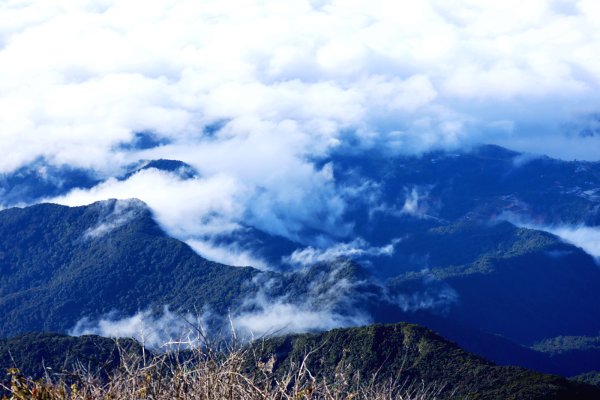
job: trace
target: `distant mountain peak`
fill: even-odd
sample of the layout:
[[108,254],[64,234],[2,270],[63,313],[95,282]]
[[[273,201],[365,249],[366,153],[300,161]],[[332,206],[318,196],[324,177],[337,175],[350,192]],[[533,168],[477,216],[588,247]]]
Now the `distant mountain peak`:
[[498,145],[492,144],[486,144],[474,147],[471,151],[471,154],[476,155],[481,157],[485,157],[499,159],[511,159],[517,156],[521,155],[521,153],[516,151],[511,150]]
[[164,159],[158,159],[154,160],[147,160],[141,162],[121,178],[125,180],[137,173],[144,170],[155,169],[161,171],[170,172],[176,174],[182,179],[192,179],[198,177],[199,175],[198,171],[190,165],[184,162],[178,160]]

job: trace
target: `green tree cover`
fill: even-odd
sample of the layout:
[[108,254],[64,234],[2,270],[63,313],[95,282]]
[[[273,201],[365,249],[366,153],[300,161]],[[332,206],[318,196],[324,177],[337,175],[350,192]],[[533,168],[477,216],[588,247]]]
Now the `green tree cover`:
[[426,196],[430,206],[429,213],[438,218],[452,222],[467,216],[488,219],[504,212],[523,213],[544,224],[600,225],[600,213],[597,207],[598,200],[585,194],[600,187],[600,162],[566,161],[525,155],[496,146],[490,145],[475,148],[471,151],[451,153],[441,151],[415,156],[392,156],[373,153],[348,154],[335,159],[337,180],[352,180],[359,176],[362,180],[376,182],[382,198],[389,204],[394,200],[401,200],[405,197],[404,188],[420,187],[428,189]]
[[[411,254],[429,255],[430,268],[428,273],[409,271],[383,285],[371,279],[371,270],[345,261],[322,264],[293,274],[264,273],[251,268],[237,268],[210,262],[197,255],[184,243],[169,237],[159,228],[144,205],[133,203],[134,217],[121,224],[115,224],[109,233],[90,238],[86,233],[102,224],[118,219],[118,205],[114,200],[89,206],[71,208],[49,204],[0,211],[0,306],[4,312],[0,314],[0,337],[34,331],[68,331],[83,317],[96,317],[116,310],[126,317],[140,310],[167,305],[178,311],[198,311],[207,305],[215,315],[225,316],[253,294],[267,281],[272,287],[271,295],[303,300],[318,286],[320,294],[332,292],[336,280],[345,279],[353,283],[345,301],[334,304],[335,312],[352,314],[360,308],[381,322],[412,321],[428,325],[466,347],[499,361],[543,368],[546,372],[563,370],[542,366],[548,361],[538,354],[478,330],[497,333],[522,344],[560,335],[591,335],[600,331],[599,289],[600,273],[592,259],[579,249],[543,232],[517,228],[507,223],[491,225],[468,222],[440,226],[414,234],[399,243],[397,251],[409,259]],[[431,281],[431,276],[458,292],[458,299],[439,309],[446,312],[446,318],[423,312],[402,311],[394,295],[426,295],[438,289]],[[328,303],[328,297],[320,296],[306,301]],[[333,269],[337,270],[334,282],[328,280]]]
[[433,332],[418,325],[401,323],[389,325],[373,325],[359,328],[337,329],[325,333],[294,335],[270,339],[254,345],[259,360],[283,374],[292,363],[302,361],[306,354],[311,353],[306,361],[309,369],[333,381],[336,374],[349,373],[355,379],[369,379],[375,372],[377,380],[382,381],[399,376],[403,379],[434,383],[442,388],[442,398],[496,399],[592,399],[600,395],[598,391],[553,375],[545,375],[522,368],[497,366],[464,350]]
[[160,229],[144,206],[134,204],[135,217],[116,227],[102,237],[86,237],[86,233],[113,215],[116,201],[108,201],[89,206],[72,208],[50,204],[37,205],[23,209],[16,208],[0,211],[0,310],[0,335],[4,337],[29,331],[68,331],[80,318],[101,315],[115,310],[128,315],[153,306],[170,305],[177,309],[193,310],[207,305],[217,312],[225,313],[244,292],[253,290],[245,285],[259,272],[251,268],[237,268],[208,261],[197,255],[187,244],[169,237]]
[[118,346],[116,340],[92,335],[75,337],[51,333],[30,333],[6,339],[0,339],[0,376],[3,382],[7,379],[7,368],[18,368],[26,375],[39,379],[47,373],[51,375],[72,371],[79,365],[92,373],[99,373],[104,376],[119,365],[120,351],[141,353],[141,347],[132,339],[118,339]]
[[554,338],[546,339],[536,343],[531,347],[537,351],[547,355],[554,364],[562,367],[561,373],[574,375],[583,373],[587,371],[600,370],[600,337],[561,336]]
[[459,299],[448,311],[448,317],[479,327],[486,331],[500,334],[516,342],[526,345],[545,338],[571,334],[582,335],[595,335],[600,329],[600,270],[592,257],[579,248],[565,243],[555,236],[541,231],[518,228],[506,222],[490,226],[472,222],[459,223],[430,229],[422,233],[414,234],[399,244],[398,252],[408,255],[428,255],[429,268],[425,271],[412,271],[391,279],[388,285],[396,292],[424,291],[427,287],[427,278],[432,276],[446,283],[458,293]]
[[[246,369],[250,374],[256,373],[258,367],[281,376],[298,366],[307,354],[306,366],[313,375],[331,382],[340,382],[340,375],[352,386],[373,379],[380,383],[397,378],[407,382],[422,382],[440,389],[440,398],[506,399],[594,399],[600,395],[600,389],[555,376],[542,374],[522,368],[497,366],[461,349],[454,344],[427,329],[413,324],[399,323],[388,325],[374,325],[358,328],[338,329],[323,333],[284,336],[256,341],[250,345],[252,350],[247,352]],[[58,373],[71,371],[80,363],[94,371],[105,370],[105,375],[118,366],[118,354],[114,340],[93,336],[71,337],[55,334],[29,334],[0,341],[0,367],[20,367],[27,376],[41,377],[45,372]],[[121,348],[139,353],[141,349],[132,341],[120,341]],[[44,366],[53,369],[44,371]],[[147,356],[152,357],[151,352],[147,351]]]
[[593,385],[600,388],[600,372],[598,371],[589,371],[591,372],[584,373],[572,378],[573,380]]

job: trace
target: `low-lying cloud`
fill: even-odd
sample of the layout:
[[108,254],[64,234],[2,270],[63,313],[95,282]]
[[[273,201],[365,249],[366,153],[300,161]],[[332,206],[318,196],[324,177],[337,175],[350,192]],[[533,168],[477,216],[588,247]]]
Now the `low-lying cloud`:
[[574,225],[542,225],[531,221],[528,217],[509,213],[505,213],[501,217],[517,226],[521,227],[549,232],[557,236],[566,242],[581,248],[586,252],[594,257],[600,264],[600,228],[596,226]]
[[558,226],[556,227],[546,227],[544,229],[558,236],[564,240],[581,248],[594,257],[600,262],[600,228],[596,227],[576,226],[568,227],[570,226]]
[[359,259],[367,257],[389,257],[393,255],[394,251],[394,247],[398,240],[394,240],[390,244],[380,247],[370,246],[364,239],[359,238],[347,243],[338,243],[324,249],[312,247],[308,247],[296,250],[289,256],[284,257],[283,261],[288,264],[299,267],[305,267],[320,263],[332,261],[340,258]]
[[459,293],[447,284],[440,281],[436,281],[430,277],[426,276],[421,286],[417,291],[405,292],[400,291],[390,295],[390,301],[394,304],[398,305],[403,311],[412,312],[422,310],[431,311],[439,313],[444,313],[453,305],[459,301]]
[[137,217],[146,210],[145,204],[137,199],[126,199],[120,200],[101,202],[95,204],[96,207],[101,208],[100,215],[100,219],[96,225],[88,229],[84,233],[85,239],[96,239],[104,236],[114,230],[126,224]]
[[210,240],[203,240],[194,239],[186,241],[197,253],[210,260],[216,260],[227,265],[242,267],[250,266],[262,270],[269,270],[276,269],[276,266],[269,265],[267,261],[255,255],[255,249],[243,249],[239,243],[233,243],[225,245],[215,243]]
[[182,314],[171,311],[166,304],[159,313],[156,309],[141,311],[131,316],[124,316],[115,312],[99,316],[89,316],[78,321],[68,334],[75,335],[94,334],[111,337],[132,337],[144,343],[147,347],[168,349],[174,346],[190,346],[202,344],[203,335],[227,337],[232,336],[245,341],[275,335],[321,331],[344,327],[366,325],[379,318],[370,311],[370,305],[397,307],[397,311],[413,312],[422,310],[441,314],[458,301],[458,295],[450,286],[427,275],[414,287],[410,289],[399,286],[390,287],[373,279],[366,274],[357,272],[351,261],[338,260],[283,274],[269,272],[257,275],[248,284],[247,293],[224,315],[213,313],[207,308],[196,315],[189,313]]
[[115,312],[95,318],[86,317],[79,320],[73,328],[69,331],[69,335],[75,336],[88,335],[97,335],[106,337],[125,338],[134,338],[146,347],[153,349],[192,346],[196,346],[202,343],[207,314],[196,316],[189,314],[181,314],[170,311],[166,305],[161,312],[157,313],[150,310],[141,311],[131,316],[121,317]]

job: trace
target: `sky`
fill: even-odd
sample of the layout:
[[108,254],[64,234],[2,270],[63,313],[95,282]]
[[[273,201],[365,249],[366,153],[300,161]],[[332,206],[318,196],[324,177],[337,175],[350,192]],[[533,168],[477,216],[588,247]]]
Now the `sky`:
[[[124,181],[111,179],[89,190],[77,190],[53,200],[71,206],[109,198],[140,198],[152,208],[161,224],[171,233],[214,255],[218,253],[205,238],[239,229],[242,222],[291,239],[300,239],[304,229],[317,226],[327,234],[343,236],[352,229],[342,223],[346,199],[336,190],[332,167],[314,162],[344,148],[414,154],[433,149],[454,149],[481,143],[496,143],[518,150],[567,159],[600,160],[600,3],[594,0],[501,0],[424,0],[420,1],[300,0],[159,0],[148,2],[129,0],[66,0],[44,1],[6,0],[0,4],[0,171],[7,174],[36,160],[92,170],[102,177],[113,176],[140,159],[170,158],[185,161],[200,171],[200,179],[185,180],[158,170],[141,172]],[[136,146],[140,131],[153,140],[157,146]],[[239,252],[234,256],[246,263],[262,262]]]

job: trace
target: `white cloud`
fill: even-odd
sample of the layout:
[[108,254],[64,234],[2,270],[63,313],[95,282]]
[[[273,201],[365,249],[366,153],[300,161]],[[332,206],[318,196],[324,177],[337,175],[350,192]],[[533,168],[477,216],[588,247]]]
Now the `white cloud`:
[[227,265],[243,267],[250,266],[263,270],[269,270],[274,269],[267,262],[259,258],[250,250],[241,248],[240,243],[234,243],[227,245],[218,245],[209,240],[190,239],[187,242],[197,253],[207,259],[216,260]]
[[97,207],[102,208],[101,213],[101,217],[97,224],[93,227],[88,229],[84,234],[85,239],[96,239],[102,237],[112,231],[126,224],[130,221],[139,216],[142,211],[146,209],[146,207],[143,203],[136,199],[128,199],[126,200],[119,200],[96,203]]
[[95,319],[85,317],[78,321],[74,327],[69,331],[69,335],[75,336],[88,335],[97,335],[106,337],[125,338],[134,338],[146,347],[154,349],[193,346],[201,343],[208,315],[206,311],[202,316],[194,316],[190,314],[180,314],[170,311],[168,307],[164,307],[161,313],[155,313],[149,310],[141,311],[129,317],[121,317],[115,312],[103,316]]
[[52,202],[73,206],[88,204],[98,200],[113,198],[121,199],[138,198],[146,203],[153,211],[157,220],[170,232],[180,237],[184,238],[195,235],[203,235],[217,233],[224,233],[238,229],[234,219],[243,213],[240,203],[237,199],[245,194],[244,186],[228,176],[215,175],[209,178],[182,179],[175,174],[154,169],[148,169],[137,172],[125,181],[110,179],[90,190],[76,189],[63,197],[52,199]]
[[[459,295],[453,288],[442,282],[429,281],[424,283],[425,288],[421,290],[408,293],[395,293],[390,300],[399,306],[402,310],[410,312],[421,310],[428,310],[441,313],[445,312],[453,305],[459,301]],[[426,285],[432,285],[429,287]]]
[[233,320],[234,327],[242,334],[258,337],[267,335],[291,333],[298,333],[310,331],[323,331],[341,327],[356,326],[368,324],[371,320],[367,315],[344,315],[327,310],[321,310],[296,304],[278,301],[266,305],[258,311],[246,313],[235,317]]
[[544,229],[560,237],[564,240],[581,248],[600,261],[600,229],[596,227],[576,226],[556,226],[558,227],[544,228]]
[[274,294],[272,288],[279,286],[278,277],[265,281],[264,277],[254,280],[259,289],[256,294],[245,299],[243,305],[231,318],[231,322],[238,333],[244,337],[252,337],[276,334],[327,330],[339,327],[365,325],[371,322],[372,318],[361,306],[361,296],[359,286],[365,282],[357,281],[352,281],[340,274],[344,269],[344,263],[339,263],[330,270],[318,272],[312,271],[300,271],[295,273],[299,278],[303,273],[315,274],[310,276],[310,280],[300,293]]
[[[600,136],[561,135],[563,124],[598,111],[600,75],[600,26],[594,1],[535,0],[524,4],[515,0],[478,2],[473,0],[403,2],[348,0],[322,1],[188,0],[141,2],[134,0],[7,1],[0,3],[0,170],[6,173],[43,156],[50,163],[92,168],[102,176],[110,176],[138,159],[164,158],[179,159],[196,167],[203,177],[185,182],[157,172],[140,173],[123,182],[110,180],[88,191],[77,190],[57,201],[67,204],[82,204],[111,197],[144,199],[169,232],[185,239],[205,233],[235,229],[240,221],[275,234],[303,241],[305,230],[320,230],[331,236],[344,237],[353,228],[340,222],[345,206],[326,170],[315,167],[312,160],[351,143],[353,148],[378,147],[387,151],[417,152],[435,148],[490,141],[533,152],[548,152],[553,156],[596,158]],[[141,131],[151,132],[169,144],[142,151],[119,146]]]
[[[541,225],[532,221],[528,216],[510,213],[503,213],[498,219],[509,221],[517,226],[521,227],[549,232],[557,236],[566,242],[581,248],[590,255],[600,262],[600,228],[591,226],[579,225]],[[594,196],[593,192],[588,195]]]
[[339,258],[349,258],[354,259],[368,257],[389,257],[393,255],[394,251],[394,246],[399,240],[394,240],[390,244],[380,247],[371,246],[364,240],[359,238],[347,243],[337,243],[325,249],[316,248],[311,246],[301,249],[296,250],[289,256],[285,257],[283,261],[292,265],[305,267],[324,262],[333,261]]
[[[196,142],[205,126],[218,120],[230,120],[231,128],[220,139],[240,142],[261,132],[267,143],[278,135],[282,124],[293,123],[300,141],[291,156],[325,150],[352,131],[385,135],[392,131],[407,132],[416,148],[460,143],[494,120],[515,119],[517,132],[521,117],[512,107],[516,104],[534,118],[567,118],[597,96],[600,73],[597,7],[593,1],[566,2],[553,0],[476,2],[469,0],[390,3],[386,1],[331,1],[316,5],[300,0],[290,2],[241,0],[228,2],[183,0],[154,2],[94,0],[82,1],[60,0],[53,2],[3,2],[0,6],[0,145],[6,155],[0,163],[0,170],[8,171],[41,155],[55,162],[105,169],[115,161],[121,163],[123,155],[113,150],[116,143],[130,139],[133,131],[150,130],[180,143]],[[448,142],[440,128],[451,121],[463,133]],[[418,129],[406,129],[415,119],[432,121]],[[455,116],[448,121],[448,110]]]

